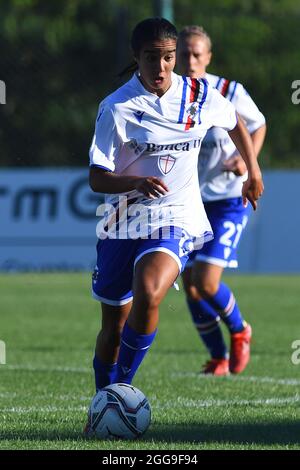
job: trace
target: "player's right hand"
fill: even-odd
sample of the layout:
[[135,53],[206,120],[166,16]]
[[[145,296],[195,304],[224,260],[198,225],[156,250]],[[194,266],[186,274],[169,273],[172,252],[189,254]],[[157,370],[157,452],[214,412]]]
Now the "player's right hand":
[[166,195],[169,190],[168,188],[162,180],[156,177],[140,177],[142,178],[137,178],[135,182],[135,189],[143,194],[148,198],[153,199],[155,199],[163,195]]
[[250,202],[255,211],[257,207],[257,201],[262,195],[264,190],[264,186],[261,173],[258,172],[253,175],[248,175],[248,179],[243,183],[242,194],[243,199],[243,203],[246,208],[248,201]]

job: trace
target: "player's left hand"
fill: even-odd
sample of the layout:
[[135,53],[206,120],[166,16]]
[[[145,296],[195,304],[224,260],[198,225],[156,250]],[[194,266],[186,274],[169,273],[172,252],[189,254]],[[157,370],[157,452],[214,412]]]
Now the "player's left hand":
[[233,172],[236,176],[241,176],[245,174],[247,170],[247,168],[245,163],[243,159],[240,155],[236,155],[231,157],[223,162],[223,171],[229,171]]
[[255,211],[257,207],[257,203],[258,199],[263,195],[264,188],[262,176],[259,170],[253,174],[249,175],[247,180],[243,184],[242,192],[243,202],[244,206],[246,207],[249,201]]

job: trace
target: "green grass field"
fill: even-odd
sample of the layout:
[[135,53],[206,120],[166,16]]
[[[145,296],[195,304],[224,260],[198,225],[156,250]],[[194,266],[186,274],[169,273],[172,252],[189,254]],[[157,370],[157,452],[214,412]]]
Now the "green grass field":
[[299,298],[300,276],[228,276],[227,281],[234,291],[246,319],[252,324],[254,332],[251,362],[242,375],[222,378],[201,377],[198,373],[207,356],[191,323],[182,292],[171,290],[162,305],[159,331],[154,344],[135,378],[134,384],[146,394],[152,406],[152,424],[143,438],[137,441],[88,441],[82,438],[82,430],[86,421],[86,411],[94,391],[93,376],[91,365],[95,339],[99,325],[99,305],[89,296],[90,280],[87,274],[0,275],[0,339],[6,343],[6,365],[0,365],[0,449],[159,449],[300,449],[300,409],[299,378],[300,367],[291,363],[292,342],[300,337]]

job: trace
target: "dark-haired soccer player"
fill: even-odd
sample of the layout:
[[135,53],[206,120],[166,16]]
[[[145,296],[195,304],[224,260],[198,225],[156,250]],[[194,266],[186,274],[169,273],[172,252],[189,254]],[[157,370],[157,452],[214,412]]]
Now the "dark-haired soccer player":
[[159,313],[159,304],[184,267],[190,251],[212,238],[212,232],[202,204],[198,181],[197,164],[201,142],[208,129],[214,126],[224,128],[235,142],[248,168],[248,177],[243,187],[244,202],[248,198],[254,207],[263,190],[261,174],[248,132],[233,105],[203,79],[182,77],[172,72],[175,66],[177,33],[175,28],[169,21],[159,18],[148,18],[134,28],[131,41],[135,62],[135,71],[129,81],[101,102],[96,121],[95,133],[90,150],[90,185],[94,192],[106,193],[106,207],[110,211],[99,237],[97,265],[93,277],[93,296],[102,303],[102,327],[97,339],[94,361],[96,388],[100,389],[113,382],[130,383],[156,335]]

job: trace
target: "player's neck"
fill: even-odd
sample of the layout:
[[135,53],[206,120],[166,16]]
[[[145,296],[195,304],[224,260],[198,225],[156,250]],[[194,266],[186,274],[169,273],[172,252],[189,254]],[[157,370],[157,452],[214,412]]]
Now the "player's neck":
[[172,81],[171,76],[169,82],[168,81],[164,87],[159,89],[155,89],[149,86],[143,79],[140,75],[137,75],[137,76],[139,80],[142,84],[145,89],[149,92],[156,95],[160,98],[161,97],[170,89],[172,85]]

